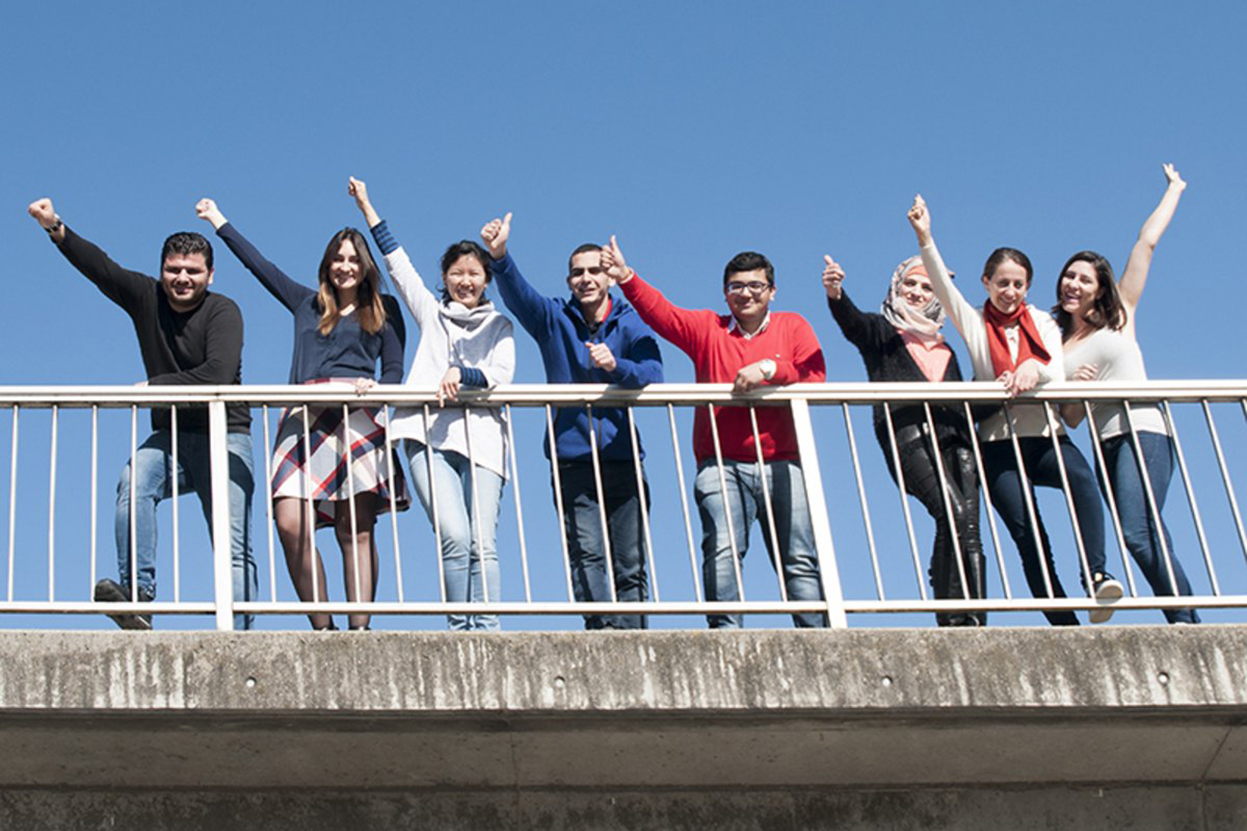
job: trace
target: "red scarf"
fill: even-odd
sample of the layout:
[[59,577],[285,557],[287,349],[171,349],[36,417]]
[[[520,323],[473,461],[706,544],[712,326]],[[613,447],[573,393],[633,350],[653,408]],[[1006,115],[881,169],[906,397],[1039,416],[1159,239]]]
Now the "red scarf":
[[[1013,313],[1007,314],[998,310],[989,300],[984,307],[984,319],[993,369],[997,377],[1007,371],[1012,371],[1025,361],[1033,358],[1046,365],[1050,360],[1050,355],[1044,346],[1036,325],[1025,302],[1020,303]],[[1019,325],[1020,333],[1016,362],[1012,359],[1004,328],[1015,323]]]

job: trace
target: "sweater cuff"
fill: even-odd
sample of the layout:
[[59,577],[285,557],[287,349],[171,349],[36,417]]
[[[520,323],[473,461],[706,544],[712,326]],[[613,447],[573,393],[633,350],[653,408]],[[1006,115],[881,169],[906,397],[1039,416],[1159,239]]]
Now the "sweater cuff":
[[379,223],[370,229],[374,240],[384,256],[394,252],[399,247],[389,229],[387,220],[383,220]]
[[461,374],[461,385],[465,387],[474,388],[484,388],[488,386],[488,382],[485,375],[480,369],[472,367],[466,367],[462,365],[456,365]]

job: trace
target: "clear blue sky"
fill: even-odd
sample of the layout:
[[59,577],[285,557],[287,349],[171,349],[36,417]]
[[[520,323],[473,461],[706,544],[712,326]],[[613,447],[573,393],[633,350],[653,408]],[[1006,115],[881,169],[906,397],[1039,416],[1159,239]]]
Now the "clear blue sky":
[[[1164,190],[1160,162],[1173,161],[1191,185],[1158,252],[1140,317],[1139,333],[1153,378],[1242,377],[1237,313],[1218,275],[1247,231],[1240,203],[1247,165],[1243,152],[1246,7],[1240,4],[1078,3],[582,3],[362,4],[93,4],[68,1],[54,8],[23,3],[6,10],[2,97],[0,224],[11,301],[2,384],[130,384],[144,375],[129,322],[54,251],[23,209],[36,197],[50,196],[66,222],[130,267],[154,273],[161,239],[176,229],[211,230],[192,213],[195,200],[208,195],[274,261],[307,282],[332,231],[361,220],[345,190],[348,175],[366,179],[375,202],[422,272],[433,277],[441,249],[509,209],[516,213],[511,249],[529,277],[549,293],[560,293],[567,254],[576,244],[617,233],[631,264],[683,306],[719,306],[722,263],[744,248],[767,252],[777,267],[777,307],[806,312],[823,342],[831,380],[861,380],[863,369],[826,314],[818,277],[824,252],[844,263],[853,297],[873,307],[896,263],[915,251],[904,213],[915,191],[927,197],[945,259],[965,277],[999,244],[1021,247],[1036,264],[1035,303],[1049,305],[1056,271],[1071,251],[1095,247],[1121,267],[1138,228]],[[246,317],[245,382],[284,382],[291,348],[288,315],[220,245],[215,289],[237,300]],[[38,518],[19,528],[18,595],[46,593],[46,533]],[[401,517],[409,596],[431,596],[432,563],[419,510]],[[58,596],[84,595],[82,529],[58,529]],[[23,420],[23,479],[36,492],[47,459],[46,416]],[[857,436],[881,508],[894,526],[897,505],[861,411]],[[551,513],[545,475],[526,435],[524,499],[532,523]],[[1243,593],[1244,568],[1231,527],[1216,513],[1213,523],[1229,589]],[[1175,489],[1168,512],[1191,572],[1201,573],[1182,494]],[[516,598],[519,571],[508,514],[499,533],[508,595]],[[543,380],[536,345],[518,331],[518,382]],[[207,545],[196,505],[184,499],[182,540],[189,553]],[[687,555],[681,543],[670,554],[669,598],[687,593]],[[112,573],[111,499],[101,500],[100,573]],[[906,548],[888,554],[898,596],[915,592]],[[110,445],[101,454],[101,489],[110,490],[127,449]],[[59,468],[68,505],[85,474],[85,464],[67,455]],[[666,347],[668,380],[692,380],[689,360]],[[556,600],[562,580],[553,548],[539,585]],[[845,577],[854,597],[871,595],[857,554]],[[1241,451],[1242,415],[1223,410],[1225,439]],[[673,505],[672,475],[651,471],[658,503]],[[763,587],[773,583],[760,545],[746,566]],[[833,465],[843,441],[831,413],[824,466]],[[39,517],[47,490],[22,502],[23,516]],[[383,559],[382,599],[393,596],[393,567]],[[267,559],[264,523],[257,513],[256,554]],[[854,551],[855,519],[836,542]],[[278,591],[292,597],[279,556]],[[652,445],[670,444],[654,421]],[[1076,582],[1067,545],[1061,568]],[[383,626],[437,625],[398,618]],[[330,571],[336,571],[334,545],[325,539]],[[268,452],[257,437],[256,464]]]

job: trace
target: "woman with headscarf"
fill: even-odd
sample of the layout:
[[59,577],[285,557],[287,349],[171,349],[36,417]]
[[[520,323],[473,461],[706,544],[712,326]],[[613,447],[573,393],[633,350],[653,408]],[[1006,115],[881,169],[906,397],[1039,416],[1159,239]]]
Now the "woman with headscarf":
[[[889,415],[882,404],[874,407],[874,431],[894,480],[898,459],[905,489],[921,502],[937,525],[928,576],[936,599],[979,599],[985,595],[985,561],[980,537],[977,476],[966,420],[953,406],[931,405],[929,422],[922,404],[906,404],[890,409],[892,431],[888,425]],[[846,339],[858,347],[871,382],[934,382],[962,380],[957,359],[939,331],[944,322],[944,310],[935,295],[920,257],[910,257],[896,268],[880,313],[861,312],[841,287],[846,273],[829,255],[822,277],[830,310]],[[973,626],[986,624],[986,613],[939,613],[936,621],[942,626]]]

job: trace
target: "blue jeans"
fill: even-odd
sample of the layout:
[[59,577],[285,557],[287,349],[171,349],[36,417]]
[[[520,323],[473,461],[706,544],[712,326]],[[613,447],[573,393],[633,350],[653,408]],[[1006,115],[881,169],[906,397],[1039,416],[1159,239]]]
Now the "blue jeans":
[[[444,587],[447,603],[483,602],[486,598],[494,603],[500,599],[500,576],[495,544],[498,514],[503,482],[499,475],[478,465],[473,473],[468,458],[456,452],[428,448],[420,442],[406,439],[405,448],[416,493],[430,520],[440,532]],[[481,630],[498,630],[500,626],[498,615],[448,615],[449,628],[458,631]],[[430,489],[429,473],[430,457],[434,484]],[[433,510],[433,492],[436,496],[436,521]],[[475,500],[472,495],[474,477],[477,490]]]
[[[1067,597],[1058,577],[1048,536],[1036,504],[1035,513],[1042,550],[1037,549],[1013,445],[1009,439],[982,443],[981,448],[984,468],[993,503],[1018,549],[1029,588],[1033,597]],[[1058,439],[1090,573],[1105,572],[1105,540],[1103,506],[1097,490],[1096,479],[1084,457],[1067,436]],[[1052,440],[1046,437],[1028,436],[1017,439],[1034,501],[1034,486],[1062,487],[1060,472]],[[1077,616],[1071,611],[1050,611],[1043,614],[1052,625],[1078,625]],[[1051,581],[1052,594],[1048,593],[1041,557]],[[1086,575],[1081,576],[1086,587]]]
[[[1102,441],[1102,449],[1108,472],[1108,479],[1116,504],[1126,546],[1156,596],[1192,595],[1191,586],[1174,552],[1172,539],[1162,517],[1160,523],[1177,587],[1174,591],[1155,523],[1150,516],[1147,498],[1131,435],[1125,434]],[[1152,432],[1137,432],[1158,513],[1163,509],[1173,471],[1174,454],[1171,440],[1168,435]],[[1162,613],[1170,623],[1196,623],[1200,620],[1194,609],[1167,609]],[[1104,470],[1099,470],[1101,488],[1106,486]]]
[[[157,504],[172,496],[173,478],[171,431],[162,429],[154,432],[139,446],[132,462],[134,470],[135,522],[134,537],[138,587],[156,596]],[[233,592],[234,601],[252,601],[257,595],[257,572],[251,549],[251,511],[254,488],[251,434],[230,432],[227,437],[229,460],[229,499]],[[208,433],[182,429],[178,434],[177,480],[180,494],[193,490],[198,496],[212,537],[212,503]],[[131,463],[122,469],[117,488],[115,533],[120,581],[127,588],[131,584],[130,527]],[[235,615],[235,628],[250,629],[254,621],[252,615]]]
[[[607,575],[603,528],[592,462],[565,462],[558,465],[563,507],[563,523],[568,546],[574,596],[577,601],[609,602],[611,598]],[[644,602],[647,598],[647,574],[645,566],[645,544],[642,526],[641,504],[634,464],[630,462],[601,462],[602,496],[604,500],[616,598],[620,602]],[[646,628],[646,616],[638,615],[584,615],[586,629],[627,629]],[[650,503],[647,482],[644,496],[646,508]]]
[[[700,463],[694,486],[695,496],[703,528],[702,548],[705,594],[707,601],[736,601],[740,595],[736,572],[747,550],[750,529],[755,518],[760,522],[766,547],[774,564],[774,557],[761,476],[757,464],[724,459],[723,470],[727,499],[720,484],[718,463],[713,458]],[[795,601],[823,600],[823,594],[802,470],[796,461],[777,460],[765,464],[764,469],[772,503],[784,583],[788,599]],[[799,627],[822,627],[828,624],[824,613],[793,614],[794,623]],[[739,628],[742,624],[741,615],[708,615],[710,628]],[[740,560],[734,562],[728,528],[729,518]]]

